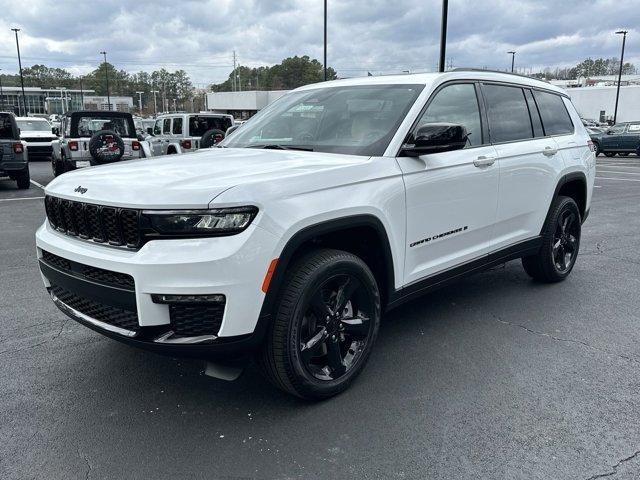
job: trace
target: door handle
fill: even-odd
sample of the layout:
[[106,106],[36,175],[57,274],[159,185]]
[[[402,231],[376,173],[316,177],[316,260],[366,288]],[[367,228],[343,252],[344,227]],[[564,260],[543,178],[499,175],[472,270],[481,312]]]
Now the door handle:
[[473,161],[474,166],[479,167],[477,168],[492,166],[495,162],[496,158],[494,157],[479,156],[476,160]]
[[559,149],[548,146],[546,146],[542,152],[545,156],[550,157],[555,155],[558,151],[558,150]]

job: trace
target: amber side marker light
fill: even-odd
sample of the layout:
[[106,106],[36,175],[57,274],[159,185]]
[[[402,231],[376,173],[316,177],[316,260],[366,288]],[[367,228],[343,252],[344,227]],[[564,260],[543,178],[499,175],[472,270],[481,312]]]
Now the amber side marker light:
[[277,264],[278,260],[277,258],[271,261],[262,284],[261,290],[265,293],[267,293],[271,280]]

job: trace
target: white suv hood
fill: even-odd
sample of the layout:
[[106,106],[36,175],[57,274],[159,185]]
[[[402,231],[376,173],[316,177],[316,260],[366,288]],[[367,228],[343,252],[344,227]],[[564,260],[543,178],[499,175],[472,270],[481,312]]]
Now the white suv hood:
[[212,148],[185,155],[173,155],[121,162],[114,164],[76,170],[59,176],[46,187],[46,194],[85,202],[124,207],[155,208],[206,208],[211,201],[223,192],[237,185],[258,182],[265,182],[290,176],[314,174],[326,170],[344,167],[367,161],[368,157],[286,150],[240,149]]

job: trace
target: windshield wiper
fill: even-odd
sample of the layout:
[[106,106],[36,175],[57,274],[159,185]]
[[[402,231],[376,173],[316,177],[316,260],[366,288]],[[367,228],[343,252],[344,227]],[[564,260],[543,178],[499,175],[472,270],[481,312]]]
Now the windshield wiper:
[[255,145],[250,145],[245,148],[260,148],[265,149],[286,150],[291,150],[310,151],[314,151],[313,148],[309,147],[291,145],[273,144],[253,144]]

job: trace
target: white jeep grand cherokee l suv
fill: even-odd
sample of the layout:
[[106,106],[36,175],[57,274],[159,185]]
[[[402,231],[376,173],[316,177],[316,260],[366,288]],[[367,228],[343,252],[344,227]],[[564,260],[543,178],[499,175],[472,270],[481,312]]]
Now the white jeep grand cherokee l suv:
[[445,73],[342,80],[302,87],[274,102],[217,147],[182,156],[178,163],[172,157],[132,161],[71,172],[52,181],[45,190],[47,219],[37,232],[37,253],[44,283],[56,305],[71,318],[103,334],[128,344],[172,355],[197,356],[223,364],[253,357],[274,385],[304,398],[325,398],[344,390],[363,368],[373,348],[382,312],[471,272],[521,257],[526,272],[540,282],[557,282],[569,276],[579,251],[581,225],[589,213],[595,170],[594,149],[576,111],[563,91],[544,82],[508,74],[468,70]]

